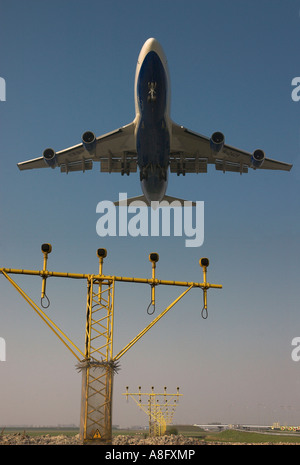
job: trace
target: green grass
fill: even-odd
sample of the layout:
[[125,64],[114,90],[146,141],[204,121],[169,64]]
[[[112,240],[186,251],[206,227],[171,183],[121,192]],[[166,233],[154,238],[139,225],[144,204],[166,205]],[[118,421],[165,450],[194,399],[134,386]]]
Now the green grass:
[[253,432],[231,430],[217,431],[205,431],[191,425],[173,425],[173,427],[177,429],[178,433],[188,437],[192,437],[209,442],[244,443],[253,444],[270,443],[277,444],[279,443],[300,444],[300,434],[297,436],[288,435],[284,432],[280,434],[265,434]]
[[177,429],[177,434],[183,435],[189,437],[204,439],[206,435],[206,432],[198,427],[191,425],[169,425],[167,428],[167,435],[169,430],[172,431],[173,429]]
[[206,433],[205,438],[206,441],[218,442],[239,443],[249,443],[253,444],[270,443],[274,444],[283,443],[300,443],[300,437],[294,436],[288,436],[284,434],[264,434],[253,432],[247,432],[231,430],[225,430],[225,431],[213,433],[213,432]]

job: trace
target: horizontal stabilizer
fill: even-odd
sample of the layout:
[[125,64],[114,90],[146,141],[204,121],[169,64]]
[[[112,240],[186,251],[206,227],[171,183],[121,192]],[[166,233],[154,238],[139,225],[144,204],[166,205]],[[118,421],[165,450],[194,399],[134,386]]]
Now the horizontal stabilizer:
[[145,196],[143,195],[140,196],[129,198],[126,197],[125,199],[114,202],[114,205],[117,206],[128,206],[132,204],[133,203],[135,203],[135,206],[145,206],[145,203],[148,207],[149,205],[149,204]]
[[[168,204],[172,204],[172,202],[179,202],[181,206],[196,206],[196,202],[194,202],[178,198],[170,196],[165,195],[163,199],[163,201],[166,201],[170,203]],[[176,206],[178,205],[173,205]]]
[[151,206],[154,210],[159,207],[166,207],[171,206],[169,207],[188,206],[196,206],[195,202],[185,200],[178,198],[165,195],[161,202],[156,201],[152,201],[150,205],[150,204],[144,195],[135,197],[127,198],[114,202],[114,206],[128,206],[134,203],[134,206],[138,207],[147,206]]

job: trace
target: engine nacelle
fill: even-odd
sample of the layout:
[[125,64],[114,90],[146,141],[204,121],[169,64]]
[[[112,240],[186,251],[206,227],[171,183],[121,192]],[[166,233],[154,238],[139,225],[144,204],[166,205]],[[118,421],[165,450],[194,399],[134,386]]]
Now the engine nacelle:
[[45,162],[49,167],[54,168],[57,164],[56,153],[52,148],[48,148],[43,151],[43,157]]
[[82,136],[82,142],[84,147],[88,152],[92,152],[95,149],[96,145],[96,138],[93,132],[89,131],[86,131]]
[[213,133],[210,139],[210,147],[213,151],[217,153],[221,151],[223,148],[225,139],[223,134],[220,132],[216,132],[214,133]]
[[260,168],[262,165],[265,159],[265,154],[263,150],[259,149],[258,149],[254,151],[251,157],[251,164],[253,168]]

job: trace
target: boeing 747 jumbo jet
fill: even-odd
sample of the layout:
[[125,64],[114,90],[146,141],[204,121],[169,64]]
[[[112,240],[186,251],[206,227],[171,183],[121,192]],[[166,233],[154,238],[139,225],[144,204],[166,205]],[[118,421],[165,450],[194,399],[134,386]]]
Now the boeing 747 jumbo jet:
[[141,187],[144,195],[127,200],[127,204],[141,199],[149,205],[151,201],[174,200],[174,198],[166,195],[169,172],[183,175],[191,173],[207,173],[207,164],[214,164],[217,170],[241,173],[248,173],[248,168],[291,171],[292,165],[266,158],[263,150],[257,149],[252,154],[225,144],[222,132],[215,132],[209,137],[198,134],[172,121],[170,114],[170,85],[167,61],[161,46],[156,39],[150,38],[144,44],[139,55],[136,69],[134,90],[135,110],[135,118],[131,123],[106,134],[97,137],[89,130],[82,135],[82,143],[57,152],[51,148],[46,148],[41,157],[18,163],[19,170],[52,167],[59,167],[62,173],[91,170],[94,162],[100,162],[100,172],[128,174],[139,169]]

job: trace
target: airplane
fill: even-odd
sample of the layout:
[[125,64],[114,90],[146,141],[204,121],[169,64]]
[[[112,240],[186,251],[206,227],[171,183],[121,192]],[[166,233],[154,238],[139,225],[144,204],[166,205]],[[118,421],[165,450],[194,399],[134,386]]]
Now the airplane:
[[159,42],[154,38],[149,38],[144,44],[139,54],[136,68],[134,88],[135,118],[131,123],[98,137],[91,131],[83,132],[81,143],[57,152],[51,148],[46,148],[41,157],[22,162],[17,165],[20,170],[50,167],[59,167],[62,173],[91,170],[94,162],[100,162],[100,171],[106,173],[119,173],[128,175],[139,170],[141,188],[144,195],[125,200],[127,205],[140,200],[148,205],[155,202],[179,200],[183,205],[183,199],[178,199],[166,195],[169,172],[184,176],[190,173],[207,173],[207,164],[214,164],[216,169],[225,172],[247,173],[249,168],[291,171],[291,164],[266,158],[263,150],[258,149],[251,153],[227,145],[223,134],[218,130],[209,137],[201,135],[173,122],[170,115],[170,80],[167,59]]

